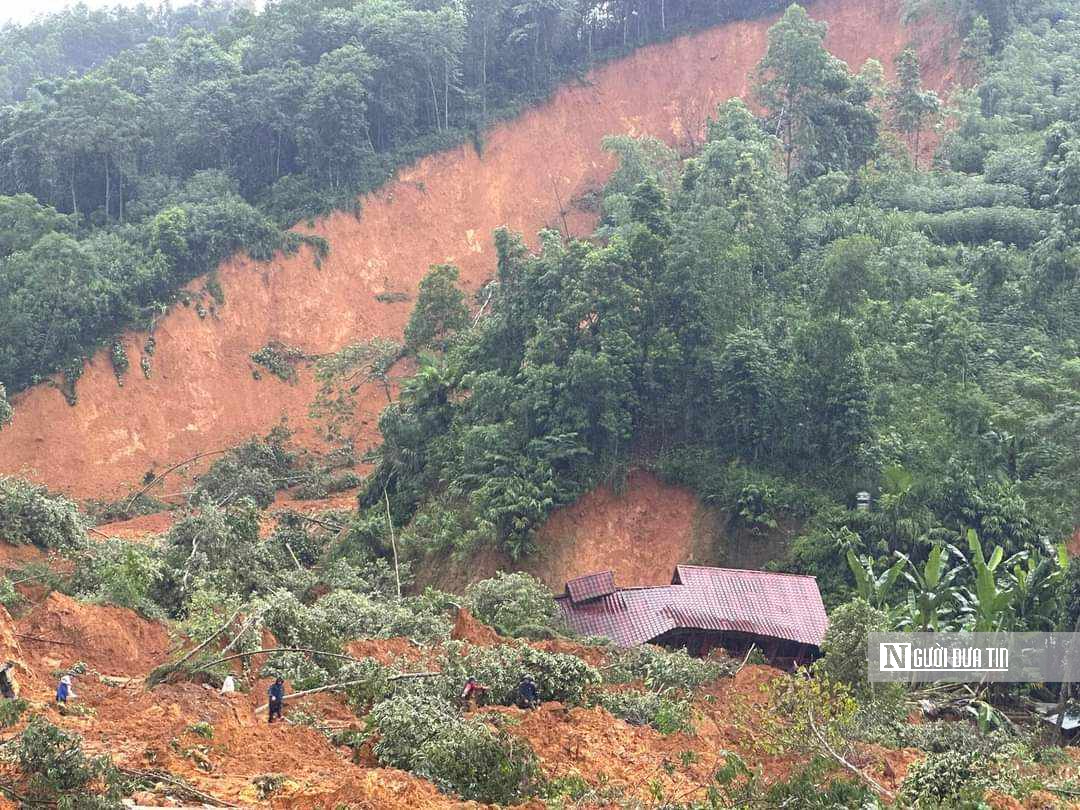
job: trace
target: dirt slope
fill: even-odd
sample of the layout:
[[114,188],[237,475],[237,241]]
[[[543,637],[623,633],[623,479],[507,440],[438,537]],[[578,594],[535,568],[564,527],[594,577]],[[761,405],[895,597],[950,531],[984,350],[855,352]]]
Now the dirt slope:
[[651,473],[634,469],[618,492],[606,484],[586,494],[576,503],[555,511],[538,533],[535,554],[516,562],[496,548],[485,548],[468,557],[443,559],[418,564],[415,569],[421,586],[428,585],[459,592],[472,582],[504,570],[523,570],[543,580],[554,592],[562,592],[568,579],[593,571],[613,569],[619,586],[669,584],[677,563],[715,564],[721,561],[717,554],[723,518],[701,505],[692,490],[664,483]]
[[[249,354],[276,339],[314,354],[330,351],[354,340],[402,333],[412,302],[380,303],[375,296],[388,292],[411,293],[430,264],[449,260],[461,266],[464,286],[473,291],[494,271],[490,231],[505,224],[532,237],[539,228],[560,222],[555,188],[566,209],[567,225],[576,234],[588,233],[594,219],[571,202],[601,185],[613,167],[599,141],[609,133],[651,134],[684,146],[717,102],[749,92],[749,73],[763,53],[771,18],[730,24],[646,48],[592,72],[584,82],[563,88],[547,103],[491,130],[480,155],[470,146],[434,155],[403,171],[395,182],[364,198],[361,216],[339,213],[318,222],[312,231],[329,239],[332,254],[317,268],[310,251],[261,263],[237,256],[218,270],[226,303],[202,319],[193,308],[178,306],[158,323],[149,381],[138,370],[146,335],[133,333],[124,339],[133,367],[121,389],[103,352],[95,358],[78,385],[79,405],[70,408],[56,389],[42,385],[16,398],[16,423],[0,434],[0,472],[24,474],[81,497],[114,496],[141,479],[147,470],[264,433],[285,415],[308,442],[314,437],[304,423],[314,388],[308,372],[293,386],[268,375],[254,380]],[[903,0],[818,0],[810,13],[830,23],[829,48],[857,69],[870,56],[890,66],[893,56],[915,38],[919,40],[929,85],[945,88],[955,77],[944,56],[949,35],[939,31],[905,29],[899,22]],[[386,402],[381,391],[369,391],[358,424],[361,449],[375,438],[377,415]]]

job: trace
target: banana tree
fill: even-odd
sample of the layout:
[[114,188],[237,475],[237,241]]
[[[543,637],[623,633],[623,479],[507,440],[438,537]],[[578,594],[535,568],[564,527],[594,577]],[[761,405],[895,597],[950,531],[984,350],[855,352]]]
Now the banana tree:
[[[1009,629],[1016,622],[1012,607],[1018,591],[1011,583],[1006,587],[999,586],[997,572],[1003,561],[1004,551],[1001,546],[996,546],[989,559],[985,558],[980,541],[974,529],[969,529],[967,535],[970,554],[969,563],[973,572],[973,588],[962,589],[958,594],[958,601],[965,618],[964,629],[979,632],[993,632]],[[1026,557],[1026,552],[1021,552],[1006,561],[1006,567]]]
[[1019,625],[1029,631],[1050,631],[1055,628],[1059,615],[1061,595],[1060,585],[1064,578],[1069,564],[1068,551],[1063,543],[1053,547],[1048,544],[1045,550],[1035,545],[1025,558],[1015,563],[1008,574],[1016,595],[1015,606]]
[[958,590],[955,582],[964,570],[964,565],[948,566],[950,553],[943,545],[935,545],[921,569],[905,554],[896,552],[905,568],[903,575],[910,587],[898,624],[905,629],[924,632],[950,630],[953,609],[956,603]]
[[852,549],[848,549],[846,558],[855,580],[857,594],[874,607],[881,610],[888,610],[887,596],[903,571],[905,561],[899,560],[880,574],[875,573],[874,559],[870,555],[860,559]]

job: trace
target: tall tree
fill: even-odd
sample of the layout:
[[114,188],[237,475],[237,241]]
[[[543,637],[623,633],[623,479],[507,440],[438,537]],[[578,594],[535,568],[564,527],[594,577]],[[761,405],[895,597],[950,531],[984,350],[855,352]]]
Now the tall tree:
[[895,57],[894,61],[897,77],[896,82],[889,92],[888,99],[894,125],[901,132],[907,136],[912,151],[916,169],[918,169],[921,152],[921,135],[926,127],[940,111],[941,103],[937,94],[923,87],[919,57],[913,48],[907,48]]

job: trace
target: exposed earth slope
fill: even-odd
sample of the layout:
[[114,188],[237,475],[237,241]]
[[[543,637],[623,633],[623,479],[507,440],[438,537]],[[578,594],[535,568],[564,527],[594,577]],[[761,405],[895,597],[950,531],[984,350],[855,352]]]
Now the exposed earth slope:
[[[135,370],[119,388],[107,358],[99,353],[78,383],[79,405],[70,408],[56,388],[41,385],[16,398],[16,422],[0,434],[0,472],[23,474],[80,497],[113,497],[143,478],[147,471],[263,433],[285,416],[304,442],[316,440],[306,418],[315,389],[309,370],[302,369],[298,383],[286,384],[269,375],[255,380],[250,354],[274,340],[297,346],[310,355],[328,352],[356,340],[401,334],[412,304],[409,300],[383,303],[376,297],[390,292],[411,295],[430,264],[447,261],[459,264],[465,289],[475,291],[494,270],[490,231],[503,224],[532,237],[539,228],[565,226],[573,235],[589,233],[595,218],[576,201],[602,185],[614,163],[600,148],[601,138],[612,133],[650,134],[685,147],[719,101],[749,93],[751,71],[765,50],[769,19],[734,23],[645,48],[626,58],[601,66],[580,83],[560,89],[549,102],[489,131],[480,155],[471,145],[423,159],[381,190],[363,199],[360,216],[340,212],[316,223],[312,231],[330,241],[331,253],[318,268],[310,251],[262,263],[238,256],[217,271],[226,302],[202,318],[193,307],[177,306],[157,324],[149,380]],[[811,5],[811,14],[830,23],[827,47],[857,69],[869,57],[891,66],[893,56],[913,41],[920,47],[927,85],[943,90],[956,78],[940,34],[900,24],[903,0],[822,0]],[[373,441],[384,394],[372,388],[363,399],[357,428],[360,449]],[[145,333],[124,338],[134,368],[144,351]]]

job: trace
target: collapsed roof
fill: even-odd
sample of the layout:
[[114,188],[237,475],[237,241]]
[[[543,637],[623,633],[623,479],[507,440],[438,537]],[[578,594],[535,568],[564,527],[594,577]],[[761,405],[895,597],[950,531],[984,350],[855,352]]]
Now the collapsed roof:
[[672,630],[693,630],[743,633],[820,647],[827,625],[827,618],[815,577],[748,570],[678,565],[669,586],[616,588],[613,571],[589,574],[569,581],[564,595],[557,598],[557,603],[570,627],[579,634],[608,637],[621,646],[633,646],[644,643]]

